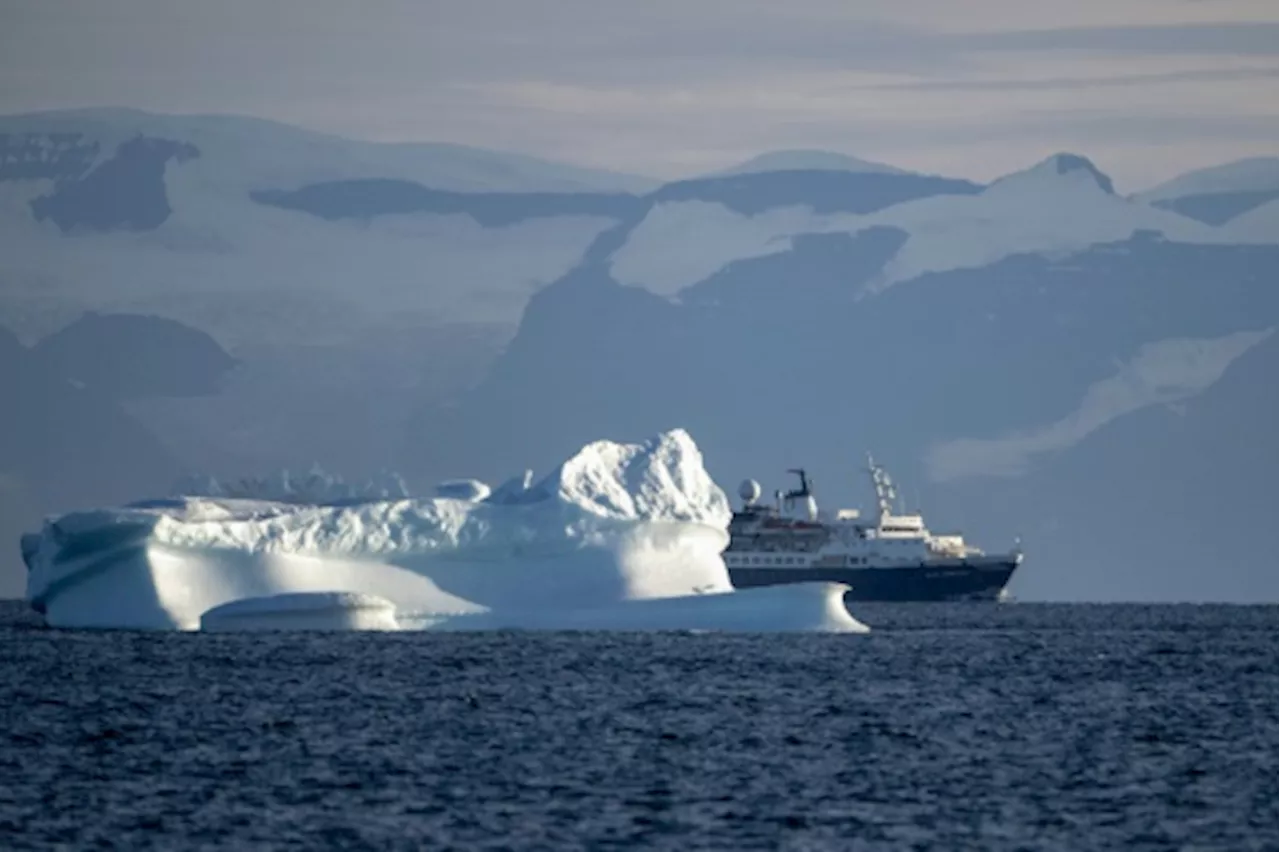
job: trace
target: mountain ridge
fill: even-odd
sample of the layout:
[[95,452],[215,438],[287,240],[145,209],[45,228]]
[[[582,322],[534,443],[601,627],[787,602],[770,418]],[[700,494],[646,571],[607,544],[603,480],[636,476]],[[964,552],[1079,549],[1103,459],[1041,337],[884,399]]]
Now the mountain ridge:
[[[579,172],[500,170],[493,159],[423,161],[421,148],[335,142],[268,122],[210,119],[185,136],[127,113],[88,124],[46,122],[44,136],[4,141],[0,172],[0,312],[33,347],[86,312],[151,314],[200,330],[217,348],[190,360],[202,396],[173,397],[171,383],[118,392],[103,405],[143,427],[137,470],[197,469],[220,475],[319,463],[351,480],[392,468],[424,481],[479,475],[496,482],[531,463],[549,465],[583,443],[687,427],[722,484],[804,463],[818,472],[825,502],[845,499],[842,470],[869,448],[941,511],[938,522],[964,521],[980,544],[1070,513],[1070,502],[1093,499],[1083,480],[1066,474],[1077,460],[1100,478],[1104,461],[1142,455],[1146,467],[1117,465],[1117,491],[1138,494],[1160,447],[1171,453],[1238,440],[1230,425],[1277,391],[1258,355],[1275,341],[1255,338],[1276,312],[1276,198],[1212,222],[1247,200],[1174,209],[1115,194],[1109,178],[1081,154],[1055,154],[989,184],[904,172],[798,168],[846,161],[783,157],[781,170],[700,177],[632,189],[583,181]],[[0,495],[15,517],[110,495],[90,470],[67,469],[53,498],[29,493],[27,468],[0,466]],[[1057,536],[1036,553],[1053,582],[1028,581],[1023,597],[1066,594],[1071,540]],[[927,463],[936,446],[965,456],[954,470],[984,471],[983,453],[996,453],[1008,476],[940,476]],[[112,397],[95,369],[93,334],[75,348],[82,391]],[[1271,499],[1237,457],[1223,486],[1267,505]],[[59,452],[51,428],[32,432],[16,460]],[[1176,411],[1196,412],[1218,399],[1196,432],[1179,432]],[[1190,481],[1172,466],[1150,486],[1182,494]],[[122,169],[119,148],[137,138],[145,161]],[[101,188],[148,205],[93,206]],[[1167,535],[1154,510],[1130,534]],[[58,216],[37,217],[33,201],[59,198]],[[133,352],[144,361],[162,359],[175,343]],[[46,364],[24,388],[61,381]],[[193,146],[195,157],[165,156],[168,145]],[[1161,550],[1172,570],[1191,571],[1185,560]],[[1116,500],[1095,509],[1124,515]],[[167,454],[163,465],[141,443]]]

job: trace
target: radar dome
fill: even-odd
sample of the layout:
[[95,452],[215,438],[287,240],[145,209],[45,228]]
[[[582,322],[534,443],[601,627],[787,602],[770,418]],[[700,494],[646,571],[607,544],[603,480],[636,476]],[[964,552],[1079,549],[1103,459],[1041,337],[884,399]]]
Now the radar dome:
[[739,486],[738,493],[741,499],[748,505],[755,503],[759,498],[761,494],[761,487],[759,483],[751,479],[746,479]]

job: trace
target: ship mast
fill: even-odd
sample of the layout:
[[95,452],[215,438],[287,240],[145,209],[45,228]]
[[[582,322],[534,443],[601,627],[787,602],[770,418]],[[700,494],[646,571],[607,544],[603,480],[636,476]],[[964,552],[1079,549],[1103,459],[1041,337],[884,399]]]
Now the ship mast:
[[876,495],[880,518],[885,518],[893,514],[893,504],[898,496],[892,481],[886,471],[875,463],[869,451],[867,457],[867,470],[870,475]]

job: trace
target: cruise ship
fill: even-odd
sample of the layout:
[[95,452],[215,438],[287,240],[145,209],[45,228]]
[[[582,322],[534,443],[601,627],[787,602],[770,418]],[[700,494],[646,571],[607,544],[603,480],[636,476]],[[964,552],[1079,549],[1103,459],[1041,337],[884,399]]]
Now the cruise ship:
[[868,455],[867,468],[878,502],[875,518],[864,518],[856,509],[840,509],[832,513],[820,512],[806,470],[789,470],[799,478],[799,488],[776,493],[773,505],[760,503],[761,487],[753,480],[745,480],[738,491],[744,505],[734,513],[729,528],[730,542],[723,555],[734,587],[739,588],[813,581],[841,582],[851,587],[845,598],[852,601],[994,601],[1007,599],[1006,587],[1023,558],[1020,542],[1006,553],[988,554],[966,543],[961,533],[939,534],[929,532],[921,514],[902,512],[893,482],[886,471]]

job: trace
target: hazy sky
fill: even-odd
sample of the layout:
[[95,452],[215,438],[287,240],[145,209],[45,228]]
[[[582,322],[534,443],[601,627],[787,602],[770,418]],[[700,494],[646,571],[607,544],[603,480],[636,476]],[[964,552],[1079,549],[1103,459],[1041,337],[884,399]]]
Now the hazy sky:
[[0,0],[0,113],[103,104],[167,111],[253,114],[363,139],[450,141],[526,152],[580,164],[672,177],[718,168],[774,148],[824,148],[911,168],[981,179],[1008,172],[1061,149],[1087,154],[1127,192],[1196,166],[1277,151],[1277,4],[1271,0],[638,0],[460,0],[453,2],[294,0],[110,0]]

